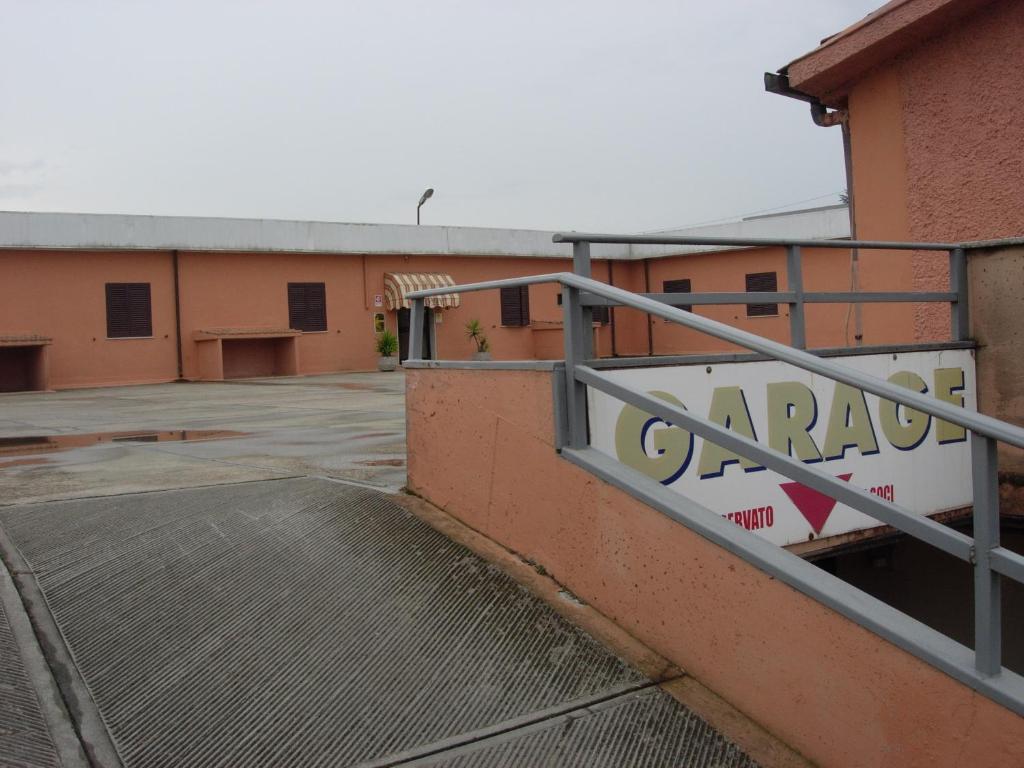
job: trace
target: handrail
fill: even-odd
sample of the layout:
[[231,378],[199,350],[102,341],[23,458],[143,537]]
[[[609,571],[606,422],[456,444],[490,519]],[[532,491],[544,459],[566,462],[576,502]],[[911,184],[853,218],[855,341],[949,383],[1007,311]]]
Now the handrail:
[[455,292],[470,292],[548,283],[557,283],[614,300],[618,303],[708,334],[717,338],[882,397],[963,427],[971,431],[1017,447],[1024,448],[1024,429],[1006,423],[985,415],[960,408],[800,350],[756,335],[715,320],[691,313],[592,279],[565,272],[495,280],[437,289],[428,289],[409,293],[408,298],[415,300]]
[[[410,357],[419,358],[425,298],[455,291],[469,292],[558,282],[565,288],[563,301],[565,356],[564,394],[555,409],[562,414],[557,440],[563,455],[584,467],[598,467],[584,458],[588,445],[586,391],[588,385],[788,477],[960,559],[974,566],[974,630],[973,669],[956,660],[960,651],[937,653],[935,644],[921,638],[916,629],[893,630],[888,636],[906,649],[950,672],[966,683],[1024,714],[1024,679],[1002,667],[1000,587],[1002,577],[1024,583],[1024,556],[1000,546],[997,440],[1024,449],[1024,429],[939,400],[803,351],[646,297],[589,278],[589,243],[593,236],[585,235],[574,246],[574,266],[582,275],[564,272],[497,280],[411,292],[408,297],[413,300]],[[594,297],[656,316],[916,410],[970,430],[973,495],[973,536],[968,536],[847,483],[815,467],[637,389],[626,386],[591,366],[587,322]],[[950,253],[959,311],[966,315],[965,263],[962,249]],[[842,599],[835,590],[824,590],[830,604],[869,627],[859,600]],[[623,474],[594,471],[641,499],[649,496],[645,486]],[[799,247],[789,242],[791,275],[796,277],[795,293],[803,300],[799,269]],[[807,582],[796,570],[783,568],[771,571],[801,589]],[[754,562],[763,562],[758,549],[734,540],[732,549]],[[670,517],[687,521],[687,512],[674,509]],[[704,524],[695,518],[691,527],[699,528]],[[958,319],[954,302],[954,330]]]
[[750,238],[731,238],[661,235],[622,235],[598,233],[560,232],[554,234],[552,240],[557,243],[582,243],[668,245],[697,245],[751,247],[774,247],[795,246],[819,248],[900,250],[925,250],[948,251],[956,249],[986,249],[1024,245],[1024,238],[1016,237],[948,243],[927,243],[896,241],[874,241],[839,239],[830,240],[822,239]]
[[[424,321],[424,299],[456,291],[464,293],[554,283],[563,286],[565,366],[562,388],[556,386],[556,408],[562,415],[556,441],[564,457],[595,472],[641,499],[650,498],[649,488],[626,473],[604,472],[585,456],[589,445],[586,387],[592,387],[799,482],[974,566],[974,664],[972,669],[957,661],[959,650],[937,652],[935,644],[906,628],[883,635],[1024,715],[1024,679],[1001,666],[1000,586],[1002,577],[1024,584],[1024,556],[999,545],[998,464],[996,440],[1024,448],[1024,429],[843,366],[798,348],[804,344],[803,307],[808,295],[803,292],[799,241],[759,242],[786,246],[790,291],[778,296],[792,294],[791,325],[794,346],[787,346],[676,307],[657,298],[632,293],[590,279],[590,242],[666,242],[664,238],[626,239],[578,234],[556,237],[556,242],[573,242],[573,272],[557,272],[413,292],[410,358],[419,359]],[[632,387],[627,387],[591,366],[590,308],[601,302],[630,307],[852,387],[970,430],[974,528],[971,537],[871,494],[806,463]],[[967,260],[963,248],[952,247],[949,253],[953,339],[965,340],[968,324]],[[844,599],[834,590],[824,590],[829,603],[869,628],[859,600]],[[763,551],[744,543],[739,532],[729,535],[732,549],[753,562],[764,562]],[[825,247],[907,247],[916,250],[948,250],[944,244],[845,243]],[[807,585],[798,568],[777,568],[769,571],[800,589]],[[674,507],[670,515],[699,530],[706,521]],[[857,299],[905,300],[884,294]],[[834,298],[819,293],[814,299]]]
[[639,235],[635,236],[592,233],[560,232],[553,235],[553,243],[584,243],[658,245],[694,245],[717,246],[758,247],[776,247],[795,246],[811,248],[899,250],[919,250],[948,251],[963,247],[957,243],[921,243],[897,241],[836,240],[816,239],[756,238],[736,238],[658,235]]

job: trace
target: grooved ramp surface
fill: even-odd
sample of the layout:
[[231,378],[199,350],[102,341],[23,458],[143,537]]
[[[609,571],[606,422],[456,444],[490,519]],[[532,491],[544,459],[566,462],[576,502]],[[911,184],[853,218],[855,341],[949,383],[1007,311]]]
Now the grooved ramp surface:
[[[480,753],[491,764],[506,764],[503,750],[527,749],[541,757],[557,730],[531,730],[543,711],[589,713],[572,721],[591,744],[555,739],[585,764],[607,742],[609,765],[695,754],[705,747],[675,743],[680,739],[709,739],[680,705],[661,694],[632,700],[629,693],[648,681],[503,574],[375,491],[308,478],[301,478],[0,508],[0,521],[30,566],[126,766],[266,766],[349,765],[484,743],[491,734],[523,731],[522,739]],[[626,701],[619,708],[583,707],[599,700]]]
[[48,726],[41,711],[36,692],[26,672],[20,651],[14,637],[2,602],[0,602],[0,766],[17,766],[27,768],[40,768],[61,765],[49,733]]
[[497,768],[501,766],[586,766],[590,768],[619,768],[623,766],[665,767],[713,766],[717,768],[753,768],[753,762],[735,746],[716,732],[706,723],[658,688],[650,688],[583,709],[431,758],[406,764],[439,768]]

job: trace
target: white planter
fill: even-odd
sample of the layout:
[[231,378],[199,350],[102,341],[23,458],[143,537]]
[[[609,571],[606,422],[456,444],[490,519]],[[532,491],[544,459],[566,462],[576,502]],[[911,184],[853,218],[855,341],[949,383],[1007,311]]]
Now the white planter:
[[390,356],[386,357],[378,357],[378,367],[380,371],[393,371],[397,370],[398,360],[397,356]]
[[491,352],[477,352],[473,354],[473,361],[488,361],[492,360]]

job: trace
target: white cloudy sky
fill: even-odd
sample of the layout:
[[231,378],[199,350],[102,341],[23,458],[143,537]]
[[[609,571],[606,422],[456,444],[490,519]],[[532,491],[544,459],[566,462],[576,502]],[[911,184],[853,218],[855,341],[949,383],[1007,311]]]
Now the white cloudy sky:
[[883,0],[421,0],[0,0],[0,209],[256,217],[411,223],[421,190],[433,185],[437,194],[423,209],[424,223],[632,232],[698,223],[787,206],[831,204],[844,187],[840,130],[814,127],[805,104],[764,93],[761,73],[776,69],[880,5]]

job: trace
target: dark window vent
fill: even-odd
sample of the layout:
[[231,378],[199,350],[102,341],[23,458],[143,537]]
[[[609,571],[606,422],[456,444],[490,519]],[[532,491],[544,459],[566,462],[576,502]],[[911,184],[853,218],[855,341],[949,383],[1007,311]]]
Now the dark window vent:
[[288,283],[289,328],[309,332],[327,331],[325,283]]
[[[746,292],[777,292],[777,274],[773,272],[746,274]],[[778,315],[778,305],[774,303],[769,304],[747,304],[747,317]]]
[[[663,282],[663,293],[691,293],[691,279],[677,279],[675,280],[668,280]],[[687,311],[692,311],[692,304],[672,304],[677,308]]]
[[529,286],[504,287],[500,291],[501,326],[526,326],[530,324],[529,292]]
[[108,283],[105,285],[106,301],[107,338],[149,337],[153,335],[152,326],[151,291],[149,283]]

